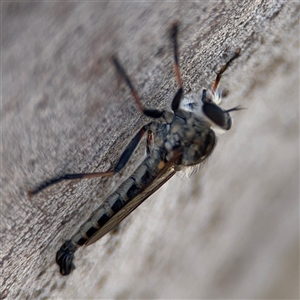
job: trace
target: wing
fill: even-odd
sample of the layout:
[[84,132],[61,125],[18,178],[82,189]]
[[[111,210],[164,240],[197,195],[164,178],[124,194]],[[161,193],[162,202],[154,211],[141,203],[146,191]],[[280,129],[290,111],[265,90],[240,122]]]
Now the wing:
[[116,226],[127,216],[135,209],[152,194],[158,189],[176,173],[175,169],[173,164],[170,166],[166,166],[151,183],[150,182],[141,193],[134,198],[117,213],[111,217],[107,223],[93,235],[91,237],[84,245],[89,245],[95,242],[111,230]]

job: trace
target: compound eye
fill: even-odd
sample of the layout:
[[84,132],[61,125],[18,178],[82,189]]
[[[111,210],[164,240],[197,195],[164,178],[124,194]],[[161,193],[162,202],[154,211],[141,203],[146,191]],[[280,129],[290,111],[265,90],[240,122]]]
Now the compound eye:
[[217,125],[221,127],[226,130],[229,130],[231,127],[232,121],[231,123],[231,118],[228,112],[225,111],[215,104],[211,102],[209,103],[205,102],[202,107],[203,111],[207,117]]

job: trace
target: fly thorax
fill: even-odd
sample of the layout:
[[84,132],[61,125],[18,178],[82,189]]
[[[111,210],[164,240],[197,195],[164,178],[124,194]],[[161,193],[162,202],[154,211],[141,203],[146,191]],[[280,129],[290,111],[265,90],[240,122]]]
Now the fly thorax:
[[164,140],[164,147],[167,152],[167,158],[165,159],[169,160],[174,157],[173,156],[173,152],[176,151],[181,151],[182,145],[184,143],[186,127],[186,123],[184,119],[183,118],[175,117],[172,122],[172,123],[168,124],[169,129],[167,134]]
[[188,166],[197,164],[203,161],[206,157],[210,155],[213,149],[216,142],[215,134],[210,128],[209,124],[207,122],[199,120],[198,118],[195,118],[193,114],[189,114],[188,122],[185,118],[180,117],[174,118],[173,122],[170,125],[170,130],[164,142],[164,146],[167,153],[166,157],[167,161],[171,160],[174,156],[180,153],[181,159],[181,165]]
[[205,160],[212,152],[216,143],[216,138],[214,132],[210,128],[205,126],[205,127],[201,128],[201,131],[197,131],[190,141],[190,143],[185,143],[183,149],[183,153],[181,163],[182,165],[187,166],[198,164]]

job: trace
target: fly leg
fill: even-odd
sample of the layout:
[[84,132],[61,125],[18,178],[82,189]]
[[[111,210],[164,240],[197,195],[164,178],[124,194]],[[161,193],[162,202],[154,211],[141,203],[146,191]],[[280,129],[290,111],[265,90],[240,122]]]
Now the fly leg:
[[174,55],[174,68],[176,80],[179,87],[179,89],[173,99],[171,106],[172,109],[175,113],[179,108],[181,99],[183,95],[183,89],[179,66],[178,44],[177,39],[178,31],[178,27],[179,23],[175,22],[172,27],[171,30],[171,38],[173,43]]
[[131,92],[132,96],[140,110],[142,111],[142,113],[149,117],[155,118],[159,118],[163,116],[164,111],[162,111],[154,109],[145,109],[138,95],[138,94],[131,81],[124,69],[116,57],[113,57],[112,59],[115,66],[118,72],[123,78],[126,82]]
[[[180,101],[183,95],[183,90],[179,67],[178,52],[178,42],[177,44],[178,27],[179,23],[175,22],[171,29],[171,38],[173,42],[174,54],[174,67],[175,75],[179,88],[172,102],[172,109],[174,112],[177,111],[180,105]],[[112,59],[115,66],[120,75],[124,78],[127,84],[130,89],[132,96],[136,103],[139,108],[146,116],[154,118],[159,118],[163,116],[164,112],[159,110],[153,109],[145,109],[141,102],[141,101],[130,79],[126,73],[124,69],[116,57],[113,57]]]
[[212,86],[211,91],[213,99],[207,97],[206,89],[203,89],[201,102],[203,102],[202,110],[213,122],[221,127],[226,130],[230,130],[232,122],[230,117],[229,112],[236,111],[243,109],[243,108],[239,106],[226,110],[224,110],[217,105],[221,102],[222,95],[217,92],[216,91],[223,73],[224,73],[230,64],[239,56],[241,49],[237,48],[234,55],[227,61],[225,65],[223,65],[217,74],[216,78]]
[[56,177],[44,182],[34,189],[28,191],[28,196],[32,196],[40,192],[50,186],[65,180],[84,179],[89,178],[104,177],[113,175],[115,173],[112,171],[108,171],[106,172],[88,173],[66,174],[62,176]]
[[220,70],[217,74],[216,78],[212,86],[211,90],[213,94],[214,94],[217,88],[223,73],[224,73],[229,66],[240,54],[241,49],[239,48],[237,48],[234,55],[233,56],[230,60],[226,62],[226,64],[222,66]]
[[[146,130],[148,130],[144,126],[136,135],[129,144],[121,156],[115,168],[112,169],[105,172],[86,173],[72,174],[66,174],[62,176],[56,177],[46,181],[36,188],[28,191],[28,195],[31,196],[36,194],[48,187],[52,185],[60,182],[66,180],[83,179],[90,178],[105,177],[113,175],[121,170],[125,165],[129,159],[139,142]],[[113,61],[118,72],[125,80],[130,89],[133,98],[137,104],[140,110],[147,116],[154,118],[159,118],[163,115],[164,111],[153,109],[146,109],[144,108],[136,91],[128,76],[116,57],[113,57]]]
[[147,130],[147,124],[138,132],[125,149],[115,167],[111,169],[106,172],[84,173],[70,174],[66,174],[62,176],[53,178],[47,181],[46,181],[36,188],[28,191],[28,195],[31,196],[36,194],[48,187],[52,185],[60,182],[66,180],[83,179],[90,178],[105,177],[113,175],[122,170],[128,161],[132,154],[136,148],[142,137]]

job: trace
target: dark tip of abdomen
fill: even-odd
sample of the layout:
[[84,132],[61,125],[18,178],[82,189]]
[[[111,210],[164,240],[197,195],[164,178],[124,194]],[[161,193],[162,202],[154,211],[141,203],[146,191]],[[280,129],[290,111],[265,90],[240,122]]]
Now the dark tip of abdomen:
[[60,267],[60,272],[63,276],[68,275],[72,272],[71,271],[75,269],[75,265],[73,264],[74,254],[77,248],[76,247],[72,242],[71,240],[67,240],[61,247],[57,252],[56,257],[56,261],[57,263]]

